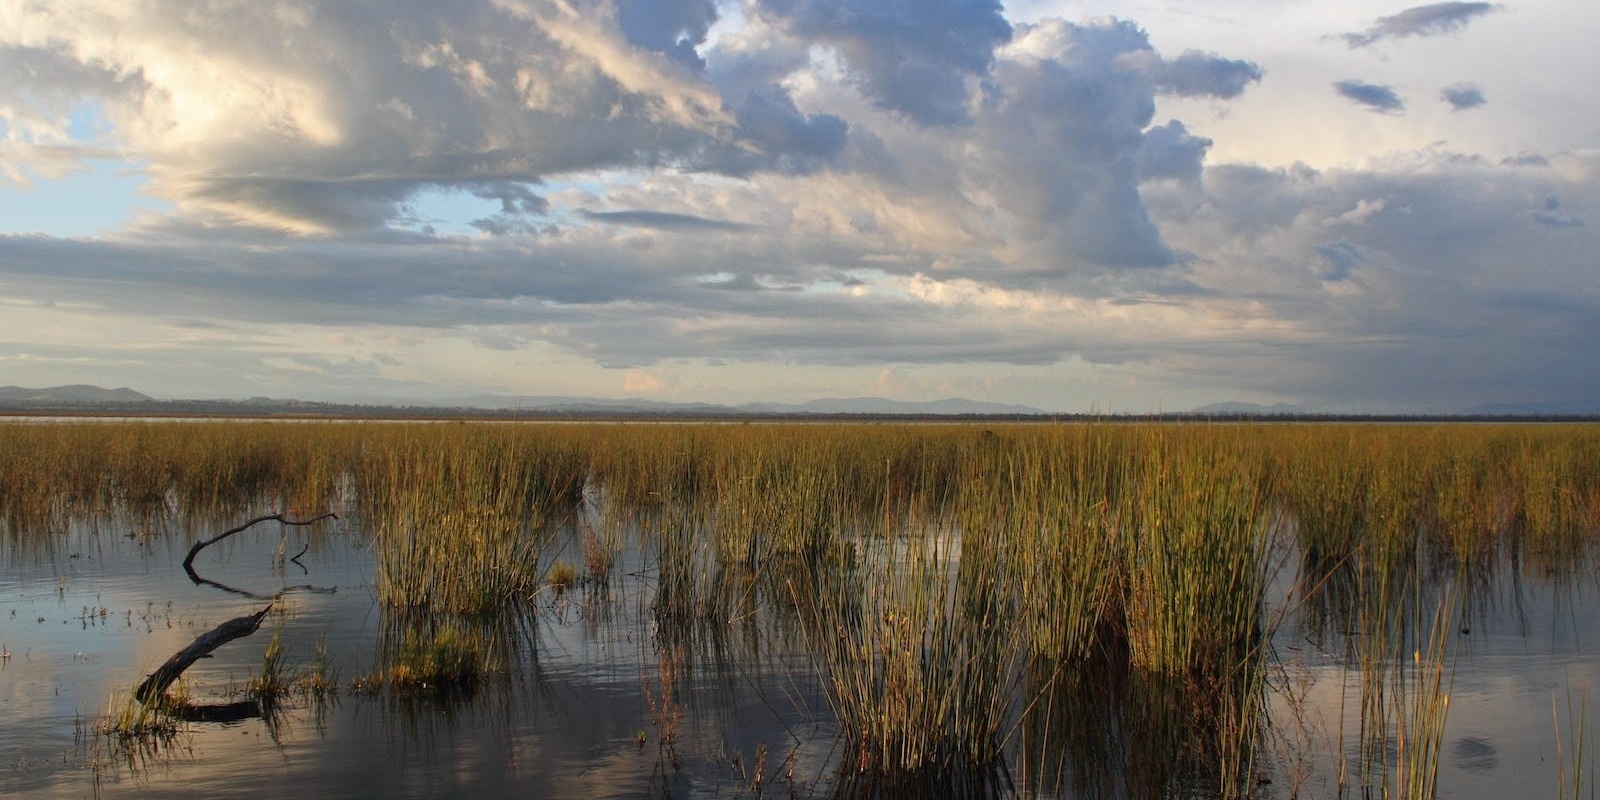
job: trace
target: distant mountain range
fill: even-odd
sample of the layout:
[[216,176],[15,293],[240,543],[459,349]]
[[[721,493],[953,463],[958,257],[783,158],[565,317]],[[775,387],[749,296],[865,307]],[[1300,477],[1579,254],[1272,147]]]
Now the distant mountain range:
[[[753,402],[738,405],[670,402],[633,398],[598,398],[543,396],[473,395],[429,401],[379,400],[339,403],[258,397],[239,399],[156,399],[127,387],[108,389],[90,385],[72,385],[33,389],[14,386],[0,386],[0,410],[24,413],[85,413],[147,415],[291,416],[426,418],[460,418],[489,417],[503,419],[546,417],[597,418],[636,417],[734,419],[744,418],[889,417],[1101,418],[1100,414],[1053,414],[1029,406],[950,398],[932,401],[901,401],[874,397],[828,398],[799,403]],[[1457,411],[1410,414],[1352,414],[1299,404],[1213,403],[1185,411],[1116,416],[1158,419],[1232,418],[1356,419],[1555,418],[1600,418],[1599,400],[1590,402],[1512,403],[1481,405]]]
[[83,384],[35,389],[12,386],[0,387],[0,407],[26,411],[56,410],[186,414],[294,414],[342,416],[370,413],[399,413],[406,416],[425,416],[435,411],[453,415],[466,415],[473,411],[492,411],[496,416],[537,415],[612,416],[632,415],[710,417],[840,415],[879,416],[1032,416],[1046,413],[1028,406],[993,403],[956,398],[921,402],[899,401],[872,397],[820,399],[802,403],[750,403],[739,405],[664,402],[642,399],[616,399],[573,397],[476,395],[422,403],[412,402],[331,403],[261,397],[232,400],[158,400],[128,388],[107,389]]
[[128,388],[105,389],[97,386],[79,384],[35,389],[12,386],[0,386],[0,402],[27,404],[89,405],[106,404],[119,405],[137,403],[153,402],[153,398]]
[[1600,413],[1600,399],[1585,401],[1503,403],[1478,405],[1467,410],[1469,414],[1492,416],[1592,416]]
[[1298,404],[1280,403],[1265,405],[1243,402],[1220,402],[1194,408],[1189,413],[1199,415],[1244,415],[1259,416],[1282,415],[1299,415],[1321,413],[1318,409]]
[[442,403],[449,406],[534,412],[573,412],[580,411],[768,415],[1039,415],[1047,413],[1034,407],[953,398],[931,401],[901,401],[870,397],[818,399],[802,403],[755,402],[733,405],[702,403],[680,403],[630,398],[619,399],[478,395],[458,398]]

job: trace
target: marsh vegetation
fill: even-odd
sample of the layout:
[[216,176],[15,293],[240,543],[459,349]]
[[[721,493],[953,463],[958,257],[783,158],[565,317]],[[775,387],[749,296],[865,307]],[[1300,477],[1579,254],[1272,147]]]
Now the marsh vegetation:
[[[355,635],[367,650],[328,646],[326,628],[316,655],[287,653],[288,614],[270,636],[233,645],[254,655],[244,690],[251,699],[290,710],[345,693],[425,741],[464,714],[497,720],[495,727],[552,724],[535,709],[561,693],[554,663],[597,661],[593,672],[615,682],[624,649],[638,706],[590,745],[611,765],[623,750],[651,759],[645,786],[592,787],[676,795],[724,788],[735,794],[1042,797],[1435,797],[1454,719],[1455,677],[1482,647],[1470,632],[1503,617],[1530,587],[1585,592],[1596,576],[1595,545],[1600,540],[1600,427],[1574,425],[617,425],[272,423],[9,424],[0,427],[3,564],[57,565],[101,526],[122,531],[148,572],[161,571],[192,542],[258,512],[340,518],[293,534],[312,555],[371,554],[340,597],[289,584],[285,531],[217,556],[199,592],[276,535],[276,557],[251,579],[283,587],[273,597],[320,608],[339,601],[370,608]],[[1550,786],[1571,795],[1589,779],[1586,701],[1551,726]],[[1586,689],[1595,661],[1572,660],[1566,689]],[[198,617],[225,593],[192,595]],[[130,736],[152,711],[129,708]]]

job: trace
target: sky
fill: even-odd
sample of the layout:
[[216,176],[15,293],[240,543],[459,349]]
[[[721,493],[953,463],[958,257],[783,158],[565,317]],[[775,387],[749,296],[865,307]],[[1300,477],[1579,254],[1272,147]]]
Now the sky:
[[1236,401],[1350,412],[1447,412],[1505,403],[1600,412],[1600,134],[1600,5],[1588,0],[1420,4],[1291,0],[1128,2],[882,0],[0,0],[0,384],[127,386],[160,398],[272,397],[340,401],[440,401],[485,394],[732,403],[866,396],[914,400],[960,397],[1070,412],[1146,412]]

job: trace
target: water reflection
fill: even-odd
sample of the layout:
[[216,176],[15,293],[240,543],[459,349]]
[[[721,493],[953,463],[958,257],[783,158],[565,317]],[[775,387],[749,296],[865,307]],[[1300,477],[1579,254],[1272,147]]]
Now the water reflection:
[[[1505,553],[1465,574],[1425,549],[1328,565],[1315,583],[1288,579],[1304,596],[1272,598],[1273,607],[1292,606],[1270,644],[1264,685],[1210,693],[1265,705],[1257,718],[1224,704],[1196,714],[1193,687],[1132,669],[1119,632],[1102,630],[1088,661],[1015,663],[1018,702],[995,737],[1003,757],[892,781],[856,769],[814,655],[821,629],[807,627],[806,604],[826,595],[845,599],[829,612],[843,630],[881,622],[882,552],[908,544],[821,545],[810,553],[773,551],[758,538],[722,540],[689,516],[616,531],[608,568],[592,579],[484,615],[417,614],[386,608],[374,600],[374,559],[359,529],[344,527],[306,535],[300,571],[278,530],[243,534],[206,551],[191,584],[180,567],[189,542],[229,524],[220,519],[137,515],[77,522],[55,537],[7,535],[0,588],[0,689],[0,794],[25,796],[271,794],[286,784],[309,796],[566,795],[589,797],[994,795],[1087,798],[1209,796],[1226,783],[1246,794],[1320,796],[1376,790],[1396,779],[1410,720],[1394,709],[1418,690],[1415,655],[1443,625],[1454,670],[1438,780],[1441,795],[1501,797],[1570,758],[1572,715],[1593,713],[1569,698],[1600,682],[1600,664],[1586,648],[1600,636],[1591,579],[1574,569],[1546,575]],[[224,646],[187,675],[191,704],[169,736],[113,740],[94,732],[90,721],[115,710],[142,676],[205,629],[255,607],[258,595],[283,600],[282,643],[296,669],[315,665],[319,641],[339,671],[338,694],[319,700],[291,693],[270,710],[240,694],[262,667],[263,634]],[[936,593],[925,614],[980,612],[994,598]],[[1230,726],[1253,758],[1242,765],[1199,746]],[[1457,598],[1452,617],[1430,616],[1445,596]],[[929,639],[930,664],[955,664]],[[577,559],[586,539],[580,524],[571,537]]]

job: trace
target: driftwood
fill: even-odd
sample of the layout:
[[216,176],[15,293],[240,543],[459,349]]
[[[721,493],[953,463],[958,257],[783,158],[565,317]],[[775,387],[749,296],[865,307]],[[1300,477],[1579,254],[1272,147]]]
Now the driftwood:
[[207,540],[199,542],[192,546],[182,564],[186,572],[193,578],[194,574],[192,563],[196,556],[202,549],[249,528],[264,521],[276,520],[286,525],[300,526],[309,525],[327,518],[337,518],[336,514],[328,512],[308,520],[300,521],[286,520],[282,514],[275,514],[258,517]]
[[171,657],[136,688],[134,695],[140,702],[148,705],[160,699],[170,685],[177,680],[186,669],[201,658],[209,657],[210,653],[227,642],[250,635],[258,629],[263,619],[273,609],[270,604],[261,611],[231,619],[195,639],[191,644]]
[[[238,588],[200,576],[194,568],[193,561],[200,550],[223,539],[243,531],[263,521],[277,520],[287,525],[308,525],[330,517],[337,518],[335,514],[329,512],[309,520],[299,521],[286,520],[279,514],[258,517],[208,540],[198,542],[191,548],[182,564],[187,575],[193,584],[210,586],[234,594],[252,599],[275,601],[291,591],[306,591],[314,593],[332,594],[336,592],[336,588],[323,588],[310,585],[288,586],[273,594],[265,595]],[[309,544],[295,558],[297,559],[309,549]],[[304,570],[304,564],[294,561]]]

